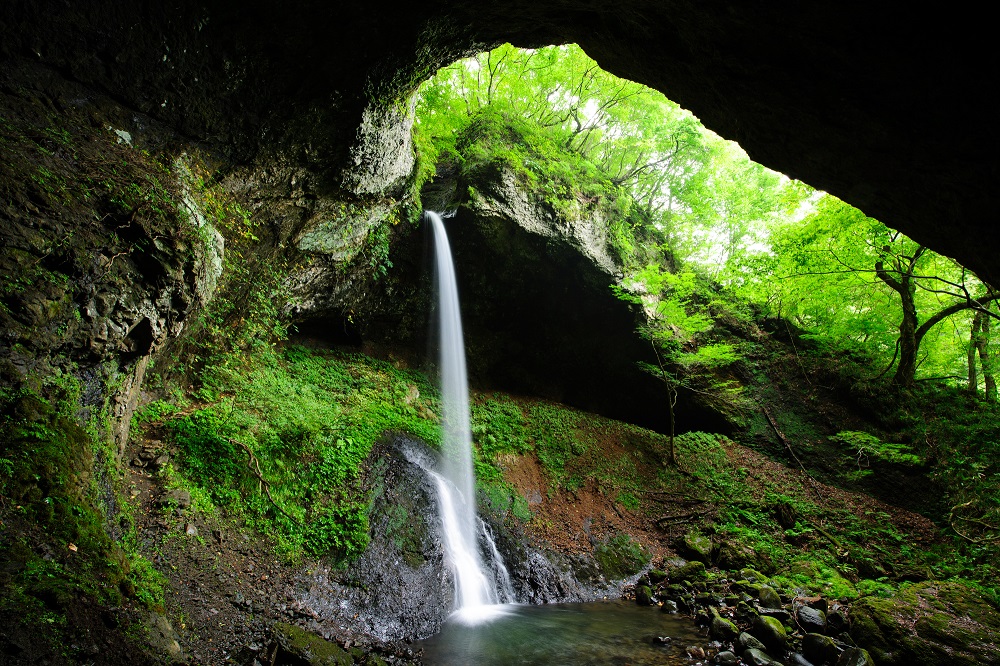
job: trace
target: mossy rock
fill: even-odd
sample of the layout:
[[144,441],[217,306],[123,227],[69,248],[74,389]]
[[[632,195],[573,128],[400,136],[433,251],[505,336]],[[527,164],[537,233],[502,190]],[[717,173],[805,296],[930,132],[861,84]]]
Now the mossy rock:
[[692,530],[684,536],[679,545],[683,555],[688,558],[699,561],[706,564],[710,564],[711,560],[713,545],[710,538],[696,531]]
[[275,623],[274,628],[275,639],[278,643],[282,651],[286,653],[285,658],[291,657],[300,659],[311,666],[350,666],[355,663],[352,655],[335,643],[327,641],[316,635],[296,626],[284,623]]
[[868,650],[878,664],[912,664],[922,666],[949,665],[1000,664],[1000,613],[977,592],[967,586],[952,582],[927,582],[900,589],[896,595],[888,599],[866,598],[858,601],[851,608],[851,636],[858,645]]
[[692,561],[681,566],[670,570],[670,580],[680,582],[688,582],[688,583],[707,578],[707,573],[704,563],[697,561]]
[[780,655],[784,650],[788,640],[786,632],[781,622],[772,617],[764,616],[759,616],[753,621],[750,633],[764,644],[769,653]]
[[724,642],[731,642],[735,640],[740,632],[736,625],[731,621],[716,615],[712,620],[710,626],[710,638]]
[[620,534],[600,544],[595,548],[594,555],[606,577],[610,579],[621,579],[640,572],[649,562],[651,556],[648,551],[639,543],[626,534]]

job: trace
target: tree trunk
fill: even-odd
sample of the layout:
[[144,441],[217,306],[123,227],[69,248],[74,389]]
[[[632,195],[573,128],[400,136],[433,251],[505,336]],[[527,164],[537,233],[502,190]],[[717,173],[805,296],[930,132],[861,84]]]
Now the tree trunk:
[[968,374],[968,383],[967,390],[970,395],[974,397],[978,395],[978,378],[976,358],[976,353],[979,347],[980,330],[983,322],[983,313],[976,312],[972,321],[970,335],[970,340],[967,354]]
[[976,348],[979,354],[985,385],[985,397],[988,402],[997,402],[997,386],[993,372],[992,363],[988,353],[988,347],[990,339],[990,318],[987,314],[980,312],[976,312],[976,318],[982,317],[981,324],[976,343]]
[[897,292],[901,295],[903,315],[899,328],[900,334],[900,352],[899,363],[893,379],[894,385],[909,386],[914,383],[920,339],[917,334],[917,314],[914,299],[914,292],[912,288],[905,288]]

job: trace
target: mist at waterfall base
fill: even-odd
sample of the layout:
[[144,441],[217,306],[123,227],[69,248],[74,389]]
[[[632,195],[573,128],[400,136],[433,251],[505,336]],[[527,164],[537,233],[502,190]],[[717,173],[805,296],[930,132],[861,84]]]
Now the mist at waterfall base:
[[[448,239],[440,216],[429,211],[424,214],[433,231],[435,266],[435,286],[440,346],[439,362],[442,400],[442,453],[439,473],[423,461],[415,460],[432,478],[436,487],[446,555],[455,580],[456,609],[450,621],[471,625],[494,619],[510,610],[501,603],[514,601],[509,575],[485,525],[477,516],[465,351],[456,278]],[[480,548],[481,543],[486,545],[492,563],[489,569],[484,568]]]

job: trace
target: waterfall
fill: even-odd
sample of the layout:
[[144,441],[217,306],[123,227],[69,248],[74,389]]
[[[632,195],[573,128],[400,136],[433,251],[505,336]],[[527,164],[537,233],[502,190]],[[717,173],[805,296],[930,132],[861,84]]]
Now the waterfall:
[[[501,599],[497,591],[495,577],[509,590],[509,577],[488,531],[478,529],[475,501],[475,489],[465,353],[455,273],[449,244],[441,218],[428,210],[425,214],[433,229],[435,256],[435,288],[437,292],[440,336],[440,367],[443,410],[443,436],[441,474],[427,470],[434,480],[438,493],[445,550],[456,581],[456,619],[472,623],[503,612],[496,604],[513,598]],[[495,576],[484,570],[479,544],[480,535],[490,549],[491,568],[499,574]]]

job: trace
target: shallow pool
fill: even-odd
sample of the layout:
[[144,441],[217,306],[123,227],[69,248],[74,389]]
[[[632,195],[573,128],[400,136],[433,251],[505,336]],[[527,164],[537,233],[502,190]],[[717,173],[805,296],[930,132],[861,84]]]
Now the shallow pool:
[[626,600],[588,603],[537,605],[505,605],[489,620],[470,625],[454,616],[446,622],[441,632],[416,644],[424,650],[423,659],[425,664],[453,666],[471,664],[478,666],[495,665],[639,665],[690,664],[684,648],[705,643],[690,618],[661,613],[657,607],[641,607]]

